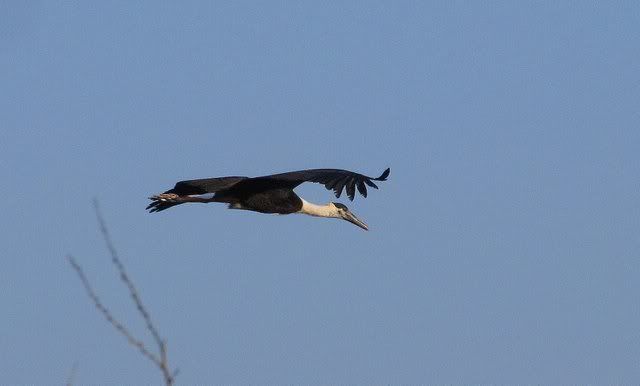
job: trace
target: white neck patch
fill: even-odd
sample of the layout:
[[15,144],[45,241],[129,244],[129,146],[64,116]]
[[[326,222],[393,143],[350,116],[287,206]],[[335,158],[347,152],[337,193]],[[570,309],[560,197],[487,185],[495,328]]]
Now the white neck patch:
[[319,205],[308,202],[301,198],[302,203],[302,207],[297,213],[305,214],[313,216],[322,217],[337,217],[337,212],[333,206],[329,204],[327,205]]

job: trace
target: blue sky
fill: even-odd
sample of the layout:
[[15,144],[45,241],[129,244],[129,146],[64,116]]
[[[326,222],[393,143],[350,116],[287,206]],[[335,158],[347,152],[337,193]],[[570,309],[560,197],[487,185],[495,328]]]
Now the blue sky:
[[[77,384],[159,384],[160,373],[126,343],[93,308],[63,256],[70,252],[79,260],[105,303],[140,337],[146,332],[110,262],[93,214],[91,199],[100,200],[112,237],[168,345],[171,365],[180,367],[179,384],[405,384],[428,383],[633,384],[640,380],[640,219],[639,198],[640,5],[636,2],[276,2],[5,2],[0,5],[0,175],[4,184],[0,237],[3,265],[0,275],[0,370],[5,384],[61,384],[77,362]],[[375,176],[389,166],[392,174],[380,189],[347,205],[372,229],[367,233],[346,222],[297,216],[272,216],[227,210],[221,205],[186,205],[153,215],[145,213],[146,197],[171,187],[176,180],[229,175],[259,175],[316,167],[344,168]],[[322,186],[308,184],[297,189],[305,199],[323,204],[334,199]]]

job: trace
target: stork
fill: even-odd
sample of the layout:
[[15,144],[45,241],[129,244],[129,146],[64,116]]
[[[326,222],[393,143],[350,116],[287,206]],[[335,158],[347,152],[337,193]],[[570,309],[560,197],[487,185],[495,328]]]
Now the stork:
[[353,201],[356,188],[363,197],[367,197],[367,186],[378,189],[374,181],[386,181],[391,169],[387,168],[379,177],[374,178],[346,170],[336,169],[311,169],[251,178],[247,177],[235,176],[178,181],[173,188],[160,194],[149,197],[152,201],[146,208],[150,213],[158,212],[183,203],[205,203],[214,202],[227,203],[229,209],[239,209],[272,214],[290,214],[299,213],[317,217],[338,218],[348,221],[367,231],[369,227],[354,215],[344,204],[333,202],[323,205],[313,204],[301,198],[293,190],[304,182],[322,183],[328,190],[332,190],[339,199],[345,186],[349,200]]

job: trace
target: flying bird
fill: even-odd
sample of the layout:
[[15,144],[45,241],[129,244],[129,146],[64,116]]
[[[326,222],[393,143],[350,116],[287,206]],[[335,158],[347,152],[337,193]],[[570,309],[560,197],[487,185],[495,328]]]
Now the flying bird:
[[160,194],[149,197],[152,201],[146,208],[150,213],[162,211],[179,204],[194,202],[205,203],[214,202],[227,203],[229,209],[241,209],[263,213],[284,214],[300,213],[312,216],[344,219],[367,231],[369,227],[354,215],[345,205],[337,202],[331,202],[325,205],[319,205],[308,202],[297,195],[293,189],[305,182],[322,183],[328,190],[332,190],[339,199],[345,187],[349,199],[353,201],[356,189],[363,197],[367,197],[367,186],[378,189],[374,181],[386,181],[391,169],[387,168],[379,177],[374,178],[346,170],[334,169],[311,169],[251,178],[249,177],[235,176],[179,181],[173,188]]

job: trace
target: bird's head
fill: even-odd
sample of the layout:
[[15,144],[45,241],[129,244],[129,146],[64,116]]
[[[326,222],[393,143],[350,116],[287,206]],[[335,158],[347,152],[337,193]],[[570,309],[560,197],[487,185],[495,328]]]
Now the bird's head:
[[329,205],[335,213],[335,217],[344,219],[365,230],[368,230],[368,226],[362,221],[355,216],[344,204],[335,202],[331,202]]

